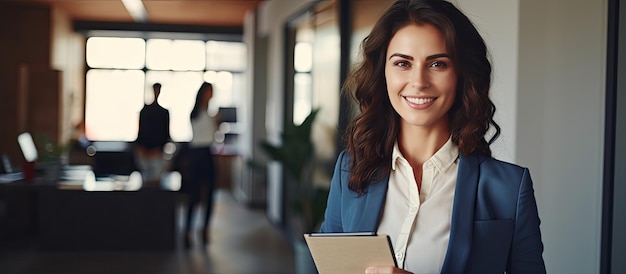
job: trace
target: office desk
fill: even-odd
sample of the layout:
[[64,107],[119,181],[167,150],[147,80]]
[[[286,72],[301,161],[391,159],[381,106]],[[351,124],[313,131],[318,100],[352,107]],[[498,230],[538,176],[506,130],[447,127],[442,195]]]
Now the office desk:
[[40,191],[38,196],[38,226],[40,245],[42,249],[66,250],[87,249],[110,250],[166,250],[175,248],[176,224],[175,212],[177,200],[177,193],[155,189],[144,189],[137,191],[94,191],[48,189]]
[[78,188],[59,188],[59,184],[54,182],[38,181],[32,182],[19,181],[9,184],[3,184],[0,188],[0,193],[9,196],[13,193],[31,192],[30,208],[34,208],[36,235],[40,248],[47,250],[170,250],[175,248],[176,230],[176,209],[180,194],[176,191],[166,190],[160,186],[144,187],[138,190],[130,191],[88,191]]

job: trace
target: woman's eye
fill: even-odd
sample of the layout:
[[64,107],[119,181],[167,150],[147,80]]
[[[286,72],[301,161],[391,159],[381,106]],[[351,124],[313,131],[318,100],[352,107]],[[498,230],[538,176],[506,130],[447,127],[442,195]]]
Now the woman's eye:
[[393,64],[396,64],[394,65],[398,67],[405,68],[410,67],[410,63],[406,61],[397,61]]
[[434,68],[445,68],[447,67],[447,63],[446,63],[442,61],[435,61],[431,63],[431,67]]

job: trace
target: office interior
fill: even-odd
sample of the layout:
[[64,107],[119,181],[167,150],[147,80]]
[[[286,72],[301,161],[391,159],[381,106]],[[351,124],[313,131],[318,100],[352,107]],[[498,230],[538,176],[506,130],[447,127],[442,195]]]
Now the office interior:
[[[150,6],[162,2],[183,2],[187,1],[145,1],[147,21],[134,21],[120,1],[89,1],[89,5],[118,5],[124,14],[102,14],[100,19],[73,18],[63,6],[88,4],[77,1],[0,1],[0,94],[0,115],[3,127],[0,136],[0,152],[6,155],[17,168],[21,168],[23,157],[16,140],[21,132],[42,133],[57,145],[76,140],[75,127],[85,120],[87,86],[86,42],[92,34],[143,38],[192,39],[207,41],[241,42],[245,45],[246,61],[236,85],[240,90],[235,101],[237,123],[236,151],[223,157],[225,199],[252,212],[261,212],[262,220],[286,242],[290,260],[284,264],[295,269],[294,233],[289,218],[291,212],[288,179],[282,164],[269,160],[258,144],[263,141],[278,143],[287,124],[300,121],[313,109],[320,110],[313,126],[312,138],[315,145],[315,168],[311,179],[316,186],[328,186],[335,158],[342,148],[342,134],[351,117],[352,102],[340,94],[341,85],[351,67],[358,61],[359,42],[366,36],[375,19],[392,2],[388,0],[285,0],[233,1],[250,5],[237,21],[218,25],[201,25],[197,22],[180,23],[150,23]],[[626,249],[626,240],[621,232],[626,228],[624,197],[626,193],[626,174],[623,167],[626,162],[624,68],[624,7],[616,0],[491,1],[451,0],[474,21],[487,43],[494,71],[491,94],[497,108],[496,120],[502,127],[502,135],[493,146],[494,157],[530,168],[540,216],[546,266],[549,273],[626,273],[626,264],[620,260]],[[11,213],[7,205],[7,197],[0,196],[0,225],[7,222]],[[219,13],[235,16],[225,10],[199,10],[189,16],[212,17]],[[77,153],[72,161],[93,164],[94,157]],[[12,238],[15,231],[0,227],[2,241]],[[303,55],[308,56],[306,69],[297,66],[295,61]],[[213,273],[209,270],[197,269],[188,273]],[[109,161],[118,164],[128,159]],[[261,170],[248,163],[260,164]]]

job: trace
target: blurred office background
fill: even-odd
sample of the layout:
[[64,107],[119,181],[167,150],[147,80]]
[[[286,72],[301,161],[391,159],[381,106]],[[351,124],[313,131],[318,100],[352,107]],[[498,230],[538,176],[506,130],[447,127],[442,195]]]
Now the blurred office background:
[[[0,152],[18,170],[24,160],[16,140],[19,133],[28,132],[47,137],[54,145],[72,144],[67,157],[68,164],[92,166],[97,173],[129,173],[133,168],[128,144],[136,138],[139,109],[152,101],[151,84],[158,81],[164,85],[159,102],[170,111],[172,140],[181,144],[192,138],[188,118],[198,86],[204,81],[214,83],[215,97],[208,111],[223,117],[216,137],[220,172],[214,238],[208,250],[188,252],[177,247],[171,251],[113,252],[101,250],[81,258],[78,253],[46,251],[38,248],[37,209],[48,205],[32,205],[34,198],[25,190],[0,193],[0,272],[49,273],[45,270],[91,272],[112,261],[124,266],[125,273],[295,273],[297,259],[291,224],[288,179],[281,164],[268,159],[258,144],[265,140],[278,144],[286,124],[300,124],[313,109],[321,109],[313,126],[314,166],[311,178],[314,185],[327,188],[336,156],[343,147],[341,136],[352,115],[352,102],[341,96],[340,88],[348,71],[358,60],[359,44],[391,0],[207,0],[142,0],[139,11],[131,8],[135,4],[124,1],[2,0],[0,4],[0,117]],[[496,120],[502,127],[502,135],[494,146],[495,157],[530,168],[541,218],[546,265],[549,273],[626,273],[626,264],[620,260],[626,248],[624,212],[626,195],[624,105],[624,36],[623,9],[618,0],[487,1],[455,0],[485,37],[494,67],[492,97],[497,107]],[[229,261],[240,268],[216,262]],[[228,250],[229,259],[220,251]],[[90,144],[95,151],[85,151]]]

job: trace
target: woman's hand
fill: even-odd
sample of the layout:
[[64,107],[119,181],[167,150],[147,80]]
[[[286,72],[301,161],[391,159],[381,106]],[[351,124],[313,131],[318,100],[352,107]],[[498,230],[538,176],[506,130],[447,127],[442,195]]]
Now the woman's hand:
[[368,267],[365,271],[366,274],[411,274],[413,273],[391,266],[381,266],[379,267]]

